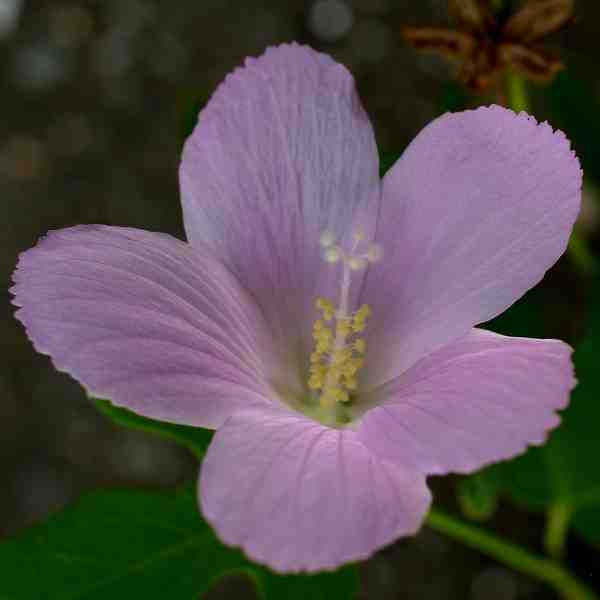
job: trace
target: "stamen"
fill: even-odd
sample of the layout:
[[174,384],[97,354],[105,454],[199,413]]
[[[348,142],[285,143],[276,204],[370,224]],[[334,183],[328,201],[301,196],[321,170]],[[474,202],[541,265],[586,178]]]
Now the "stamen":
[[340,248],[334,246],[326,249],[324,253],[324,257],[326,261],[333,264],[338,262],[343,256]]
[[330,321],[333,319],[335,311],[335,307],[330,301],[323,298],[319,298],[316,303],[317,308],[323,311],[323,317],[326,321]]
[[366,343],[364,339],[360,338],[359,338],[354,341],[353,349],[360,354],[364,354],[366,351]]
[[332,246],[335,244],[336,238],[335,234],[330,231],[324,231],[320,237],[320,244],[323,248],[327,248]]
[[336,327],[336,335],[344,338],[350,335],[352,331],[351,321],[348,319],[341,319],[337,320]]
[[356,271],[364,269],[368,264],[366,259],[362,257],[353,256],[349,258],[347,265],[350,269]]
[[[368,265],[382,259],[383,253],[381,246],[372,243],[359,252],[360,246],[366,241],[366,235],[363,229],[358,229],[353,236],[354,242],[349,252],[345,252],[336,242],[336,235],[329,231],[323,232],[320,238],[320,245],[324,248],[323,257],[326,262],[334,264],[341,261],[343,269],[339,301],[337,306],[328,298],[317,298],[315,306],[322,314],[322,318],[314,322],[313,337],[316,343],[314,352],[310,355],[310,364],[308,385],[311,390],[319,391],[319,403],[322,408],[330,409],[339,403],[348,403],[351,399],[351,395],[358,387],[357,374],[364,364],[364,356],[366,352],[366,342],[359,334],[365,330],[367,321],[371,313],[370,307],[364,304],[354,314],[349,310],[351,273],[365,269]],[[332,326],[327,326],[330,321]]]

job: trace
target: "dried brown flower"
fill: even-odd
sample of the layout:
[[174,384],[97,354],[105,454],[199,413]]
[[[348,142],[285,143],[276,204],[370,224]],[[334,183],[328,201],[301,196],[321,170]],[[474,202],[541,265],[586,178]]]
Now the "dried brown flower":
[[526,0],[519,10],[506,16],[495,14],[487,0],[448,0],[448,9],[457,22],[457,29],[426,27],[405,27],[402,35],[415,49],[437,53],[460,63],[459,78],[474,91],[485,91],[506,69],[512,69],[535,81],[550,81],[563,67],[560,58],[540,47],[539,42],[543,37],[560,29],[572,19],[574,0]]

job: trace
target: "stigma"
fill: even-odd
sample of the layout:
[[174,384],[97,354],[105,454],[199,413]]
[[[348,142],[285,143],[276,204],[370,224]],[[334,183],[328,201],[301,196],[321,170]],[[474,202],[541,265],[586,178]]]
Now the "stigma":
[[320,297],[316,299],[315,305],[321,316],[314,322],[313,333],[315,346],[310,358],[308,386],[318,398],[319,405],[324,409],[329,410],[340,404],[346,404],[350,402],[358,386],[358,373],[363,366],[367,347],[363,334],[372,311],[368,304],[361,305],[356,311],[352,311],[350,305],[350,291],[352,280],[352,274],[363,270],[371,263],[379,261],[384,253],[378,244],[367,244],[362,229],[354,233],[352,247],[347,251],[336,243],[336,237],[332,232],[326,231],[322,233],[320,240],[323,251],[323,259],[332,265],[341,265],[341,281],[339,297],[336,305],[331,299]]

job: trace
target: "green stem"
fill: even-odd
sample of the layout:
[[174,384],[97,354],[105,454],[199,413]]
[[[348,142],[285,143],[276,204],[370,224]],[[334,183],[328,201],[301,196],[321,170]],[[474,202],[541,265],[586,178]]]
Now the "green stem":
[[505,75],[506,85],[507,101],[510,108],[516,112],[527,111],[529,110],[529,105],[528,96],[525,83],[523,78],[511,72],[510,72]]
[[557,502],[550,506],[547,513],[544,543],[546,550],[551,557],[556,560],[560,560],[563,556],[566,539],[571,518],[573,513],[572,509],[568,504],[561,502]]
[[474,549],[514,569],[550,586],[567,600],[599,600],[597,595],[554,560],[539,557],[520,547],[511,542],[506,541],[476,526],[465,523],[437,509],[432,509],[427,518],[426,523],[429,527]]
[[[505,83],[507,106],[518,113],[522,111],[531,112],[529,105],[529,100],[525,82],[523,78],[513,72],[508,72],[505,77]],[[595,259],[587,244],[585,238],[581,237],[578,232],[574,230],[570,239],[567,251],[569,256],[580,271],[586,274],[592,273],[596,267]]]
[[586,239],[580,236],[576,229],[574,229],[568,245],[568,252],[570,257],[582,272],[592,274],[596,271],[597,266],[596,259],[589,248]]

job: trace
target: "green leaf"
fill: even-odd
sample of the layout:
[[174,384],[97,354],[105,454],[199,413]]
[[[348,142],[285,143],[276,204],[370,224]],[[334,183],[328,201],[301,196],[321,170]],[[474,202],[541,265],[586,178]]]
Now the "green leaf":
[[76,504],[16,538],[0,544],[0,562],[2,566],[1,600],[98,600],[130,598],[181,600],[196,600],[222,575],[241,570],[252,575],[266,599],[308,600],[351,599],[356,592],[357,578],[354,567],[347,567],[337,572],[314,575],[279,576],[266,569],[250,563],[240,552],[224,546],[217,540],[211,529],[199,516],[194,490],[186,489],[176,492],[157,492],[125,490],[100,491],[85,496]]
[[123,427],[153,433],[176,442],[190,449],[198,458],[202,458],[212,438],[213,431],[205,429],[159,421],[143,417],[131,411],[114,405],[107,400],[93,399],[99,410],[117,424]]

